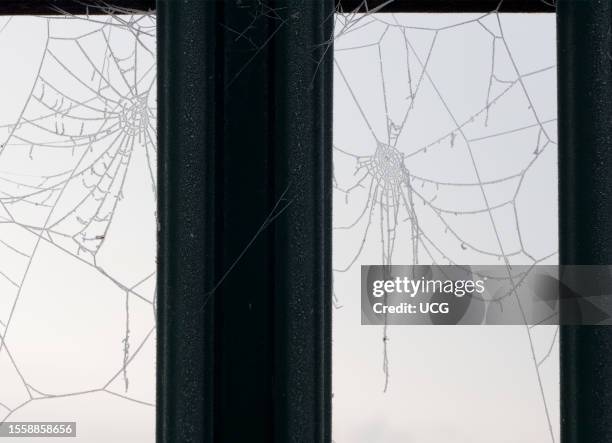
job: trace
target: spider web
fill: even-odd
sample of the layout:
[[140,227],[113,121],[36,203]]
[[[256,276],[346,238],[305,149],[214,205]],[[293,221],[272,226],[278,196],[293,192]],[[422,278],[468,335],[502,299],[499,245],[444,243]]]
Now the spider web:
[[[556,113],[554,96],[555,66],[538,60],[551,60],[538,46],[513,49],[507,37],[507,16],[496,12],[479,15],[457,14],[380,14],[336,13],[334,44],[335,84],[335,117],[334,132],[334,271],[336,283],[345,274],[356,273],[360,264],[505,264],[512,285],[511,265],[555,264],[557,258],[556,203],[537,206],[539,199],[556,202]],[[542,369],[555,350],[559,327],[525,327],[527,345],[550,439],[555,442],[554,419]],[[389,328],[385,325],[382,336],[384,391],[390,386]],[[334,289],[336,307],[347,306],[345,290]],[[519,68],[519,60],[530,60],[529,69]]]
[[38,45],[20,49],[29,56],[31,72],[15,68],[14,78],[24,76],[18,86],[4,83],[2,96],[14,106],[0,126],[0,356],[0,420],[29,418],[28,410],[43,412],[46,420],[57,408],[53,401],[84,397],[85,403],[67,403],[74,414],[91,398],[106,398],[90,408],[92,412],[108,402],[120,412],[125,402],[147,409],[131,416],[154,416],[155,288],[156,112],[155,15],[125,11],[103,16],[8,17],[0,20],[0,55],[3,64],[16,58],[5,42],[38,37]]

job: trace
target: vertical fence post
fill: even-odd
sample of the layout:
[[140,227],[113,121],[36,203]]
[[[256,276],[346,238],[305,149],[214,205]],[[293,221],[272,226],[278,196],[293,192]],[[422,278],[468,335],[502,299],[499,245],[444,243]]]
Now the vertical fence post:
[[216,238],[217,219],[215,209],[218,199],[216,160],[219,118],[215,108],[218,101],[216,48],[217,38],[213,24],[219,6],[216,1],[185,1],[163,0],[157,2],[158,44],[158,209],[157,370],[157,442],[213,442],[214,376],[214,298],[204,307],[205,294],[215,285],[215,263],[221,246]]
[[[557,5],[559,112],[559,189],[560,263],[571,265],[612,265],[612,49],[610,41],[612,29],[612,2],[608,0],[558,0]],[[561,372],[561,430],[563,443],[596,443],[612,441],[612,328],[604,326],[563,326],[560,334]]]
[[224,1],[158,0],[160,200],[158,327],[158,442],[330,442],[331,403],[331,132],[333,0],[230,0]]

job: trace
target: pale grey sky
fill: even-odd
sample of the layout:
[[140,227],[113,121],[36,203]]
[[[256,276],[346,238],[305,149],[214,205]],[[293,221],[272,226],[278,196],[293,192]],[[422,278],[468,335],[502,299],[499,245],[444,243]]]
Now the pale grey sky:
[[[547,257],[542,263],[556,263],[557,240],[555,14],[505,14],[488,16],[467,14],[379,14],[375,17],[357,16],[350,21],[338,16],[336,29],[334,103],[334,168],[337,185],[334,197],[334,288],[339,308],[334,310],[333,345],[333,431],[335,443],[537,443],[559,441],[558,353],[554,327],[490,326],[393,326],[388,329],[388,390],[384,392],[383,327],[360,325],[360,264],[410,264],[415,263],[504,264],[503,255],[512,263],[529,264]],[[394,182],[395,161],[381,159],[380,153],[400,154],[410,184]],[[491,215],[484,200],[479,180],[483,185]]]

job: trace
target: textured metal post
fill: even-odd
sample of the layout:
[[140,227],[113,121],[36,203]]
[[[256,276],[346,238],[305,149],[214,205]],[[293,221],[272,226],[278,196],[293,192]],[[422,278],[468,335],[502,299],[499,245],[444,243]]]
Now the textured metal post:
[[218,96],[216,50],[216,28],[213,24],[218,2],[166,0],[157,2],[158,40],[158,181],[159,185],[158,208],[159,229],[158,240],[158,285],[157,308],[158,344],[157,367],[157,442],[188,442],[213,441],[214,377],[214,299],[204,308],[205,294],[213,288],[215,280],[215,262],[221,246],[216,240],[217,214],[215,208],[218,198],[216,161],[219,120],[216,107]]
[[[600,265],[612,265],[612,60],[611,56],[612,2],[608,0],[561,0],[557,2],[559,108],[560,258],[561,264]],[[562,443],[598,443],[612,441],[612,329],[604,326],[564,326],[560,332]]]
[[162,0],[158,1],[160,140],[160,210],[159,267],[158,442],[329,442],[331,397],[331,108],[333,0],[238,1]]

